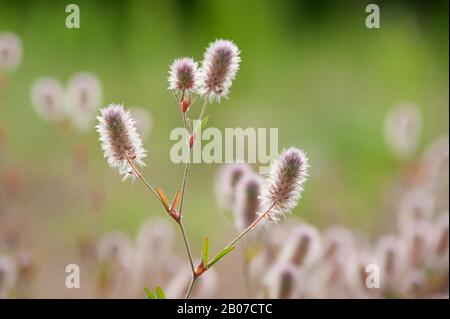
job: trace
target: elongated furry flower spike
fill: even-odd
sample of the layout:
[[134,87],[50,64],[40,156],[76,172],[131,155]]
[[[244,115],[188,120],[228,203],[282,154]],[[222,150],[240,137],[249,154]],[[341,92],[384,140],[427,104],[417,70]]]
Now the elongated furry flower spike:
[[240,51],[234,43],[228,40],[219,39],[211,43],[205,51],[200,74],[199,94],[211,100],[211,101],[215,99],[219,102],[221,97],[226,97],[237,72],[239,68],[240,58]]
[[101,146],[108,163],[111,168],[118,168],[120,174],[123,174],[125,179],[129,176],[136,178],[133,170],[128,161],[129,160],[142,166],[144,166],[143,158],[146,156],[146,150],[143,149],[142,142],[139,135],[136,130],[135,123],[128,111],[125,111],[121,105],[112,104],[101,110],[101,114],[97,117],[99,124],[95,127],[100,136]]
[[277,161],[272,164],[270,170],[270,174],[263,185],[261,193],[262,207],[266,208],[273,207],[268,215],[268,221],[277,222],[284,213],[289,213],[297,204],[303,190],[303,185],[307,179],[308,175],[307,171],[309,167],[307,157],[303,151],[294,147],[292,147],[282,151]]
[[169,75],[168,79],[169,85],[170,90],[180,91],[184,91],[187,93],[195,91],[198,83],[198,64],[191,58],[184,58],[180,58],[175,60],[170,67]]

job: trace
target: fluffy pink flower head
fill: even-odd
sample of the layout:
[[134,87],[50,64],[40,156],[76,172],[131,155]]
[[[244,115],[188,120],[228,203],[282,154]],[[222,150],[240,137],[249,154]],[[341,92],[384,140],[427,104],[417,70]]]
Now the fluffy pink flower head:
[[204,58],[200,74],[200,78],[199,93],[203,96],[212,100],[220,101],[220,97],[226,97],[239,68],[240,58],[240,51],[234,43],[228,40],[221,40],[221,39],[213,42],[209,45],[204,54]]
[[270,169],[270,173],[263,186],[261,194],[262,205],[265,209],[273,207],[268,215],[270,221],[276,222],[285,213],[289,213],[297,204],[303,190],[303,185],[307,179],[308,174],[307,171],[309,166],[307,158],[304,152],[296,148],[292,147],[282,151],[277,161],[272,164]]
[[22,56],[22,43],[19,37],[13,33],[6,32],[0,34],[0,68],[7,71],[11,71],[15,69],[19,64],[21,60]]
[[177,91],[184,91],[187,93],[194,91],[196,88],[198,80],[198,65],[193,59],[184,57],[186,58],[180,58],[175,60],[170,67],[169,75],[168,79],[169,83],[169,89]]
[[128,161],[129,160],[142,166],[145,165],[142,159],[146,156],[146,152],[142,146],[142,142],[139,135],[136,130],[135,123],[128,111],[125,111],[121,105],[112,104],[101,110],[101,114],[97,117],[99,124],[95,127],[100,136],[101,146],[108,163],[111,168],[118,168],[120,174],[123,174],[125,179],[129,176],[135,179],[135,175]]

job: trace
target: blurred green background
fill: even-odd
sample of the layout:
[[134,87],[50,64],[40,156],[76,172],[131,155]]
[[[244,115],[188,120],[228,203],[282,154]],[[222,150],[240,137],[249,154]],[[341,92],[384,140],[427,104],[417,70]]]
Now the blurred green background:
[[[0,31],[13,31],[22,38],[24,47],[23,61],[18,70],[11,75],[2,98],[0,122],[6,135],[1,160],[3,167],[18,167],[24,185],[17,203],[29,223],[29,237],[36,242],[51,242],[61,247],[75,240],[79,234],[95,224],[101,233],[111,230],[124,230],[132,235],[148,216],[165,216],[159,205],[141,184],[122,183],[118,173],[106,166],[94,129],[87,134],[80,134],[73,130],[65,131],[40,119],[30,106],[30,86],[36,78],[47,75],[54,76],[65,84],[73,73],[84,69],[96,73],[103,84],[103,104],[114,102],[145,107],[153,116],[153,131],[144,146],[150,151],[144,174],[172,196],[181,181],[183,166],[170,163],[169,152],[173,142],[169,140],[170,130],[181,125],[179,113],[166,81],[169,64],[177,57],[188,55],[199,61],[207,44],[217,38],[232,39],[242,51],[241,68],[231,90],[230,98],[209,108],[210,119],[208,125],[222,129],[226,127],[279,127],[279,148],[294,145],[302,148],[308,153],[311,164],[310,176],[303,198],[293,213],[320,227],[337,222],[372,232],[381,231],[375,224],[386,208],[386,194],[406,163],[395,159],[384,142],[383,123],[387,111],[398,101],[410,100],[418,104],[423,114],[423,130],[419,152],[434,139],[447,133],[449,129],[448,1],[375,1],[381,8],[381,29],[366,29],[365,24],[365,5],[374,1],[270,1],[266,0],[232,1],[181,0],[155,1],[76,1],[81,10],[81,29],[67,29],[65,7],[70,1],[10,1],[0,0]],[[231,237],[233,227],[222,227],[223,221],[217,212],[213,189],[214,177],[219,166],[195,164],[190,172],[186,201],[185,222],[193,245],[198,251],[204,234],[209,234],[214,249]],[[73,150],[80,143],[88,148],[88,169],[82,172],[74,170],[72,163]],[[105,200],[99,211],[93,212],[90,203],[90,193],[97,188],[104,191]],[[191,112],[199,112],[198,102]]]

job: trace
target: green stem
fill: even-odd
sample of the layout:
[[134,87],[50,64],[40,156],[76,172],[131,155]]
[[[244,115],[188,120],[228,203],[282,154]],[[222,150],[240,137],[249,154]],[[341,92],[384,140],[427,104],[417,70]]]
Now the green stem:
[[[181,219],[177,222],[180,228],[185,246],[187,251],[193,276],[194,276],[195,272],[195,269],[191,252],[187,237],[186,232],[182,223]],[[131,160],[127,155],[126,158],[129,164],[133,171],[139,178],[152,192],[157,198],[161,203],[163,202],[157,193],[151,185],[143,176],[135,166]]]
[[274,203],[262,214],[250,225],[244,230],[235,238],[223,249],[228,248],[232,246],[243,237],[258,224],[261,220],[267,216],[274,207],[275,205],[275,203]]
[[[187,177],[189,168],[190,157],[191,151],[191,147],[189,146],[188,153],[187,156],[185,164],[183,177],[182,182],[180,198],[180,207],[179,211],[180,217],[181,219],[182,214],[184,199],[186,185],[187,181]],[[183,113],[183,122],[185,130],[187,131],[186,115],[187,114]],[[189,144],[189,135],[188,137],[188,142],[187,140],[188,146]]]
[[206,111],[208,103],[208,99],[206,97],[203,103],[199,118],[197,121],[197,123],[193,132],[194,134],[197,130],[198,128],[198,126],[201,122]]
[[125,156],[127,161],[135,174],[156,197],[162,204],[162,201],[160,197],[153,187],[151,185],[143,176],[133,163],[131,159],[127,156]]
[[197,278],[194,274],[192,278],[186,294],[185,299],[189,299],[190,297],[196,282]]
[[188,256],[192,273],[193,276],[195,276],[195,269],[194,265],[191,251],[187,237],[184,227],[182,223],[181,218],[180,221],[178,223],[179,226],[182,234],[183,239]]

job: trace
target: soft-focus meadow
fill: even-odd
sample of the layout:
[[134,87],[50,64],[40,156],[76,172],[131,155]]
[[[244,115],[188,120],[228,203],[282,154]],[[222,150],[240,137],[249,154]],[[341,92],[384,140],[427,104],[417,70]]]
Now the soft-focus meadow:
[[[438,172],[439,185],[431,193],[433,220],[448,209],[448,132],[449,126],[448,1],[380,1],[382,29],[366,29],[364,22],[366,1],[234,1],[77,1],[81,12],[81,29],[67,29],[65,7],[70,1],[0,1],[0,32],[13,32],[21,38],[23,46],[22,62],[11,72],[0,72],[0,254],[15,256],[16,263],[22,263],[20,283],[6,296],[42,298],[105,297],[146,297],[141,287],[159,285],[168,292],[171,280],[189,265],[178,230],[158,203],[140,183],[122,182],[116,171],[108,167],[101,151],[93,123],[89,130],[81,133],[67,120],[56,123],[44,120],[33,109],[30,96],[34,81],[45,76],[52,76],[66,86],[71,76],[83,70],[98,76],[102,89],[101,107],[112,102],[146,109],[152,116],[151,132],[143,144],[149,152],[143,173],[172,196],[179,187],[184,167],[170,162],[169,151],[174,142],[169,140],[171,129],[181,126],[179,110],[168,87],[167,78],[169,66],[176,57],[188,56],[200,61],[205,47],[216,38],[232,39],[241,50],[242,63],[228,98],[208,108],[209,126],[221,129],[228,127],[279,128],[279,149],[293,145],[306,150],[311,165],[310,176],[299,204],[284,223],[290,227],[295,219],[300,219],[322,231],[333,225],[339,225],[356,231],[355,242],[364,247],[386,234],[400,233],[397,216],[408,190],[425,187],[423,154],[436,139],[443,138],[438,152],[443,153],[443,166]],[[163,223],[155,231],[164,243],[156,247],[153,254],[165,259],[163,266],[152,269],[128,291],[122,287],[119,294],[106,284],[107,271],[92,261],[102,236],[111,232],[124,232],[134,242],[140,229],[150,218],[155,226],[163,220],[173,229],[173,249]],[[211,251],[218,251],[238,232],[219,211],[214,190],[219,165],[193,164],[190,171],[185,203],[184,222],[196,259],[200,257],[203,236],[208,235]],[[421,127],[418,143],[409,156],[399,157],[386,139],[385,122],[390,110],[403,101],[409,101],[419,108]],[[216,274],[197,293],[199,297],[248,297],[244,277],[251,269],[246,268],[241,245],[215,267]],[[81,289],[67,289],[65,267],[73,262],[81,267]],[[430,293],[404,294],[409,297],[448,297],[448,240],[447,236],[447,263],[438,270],[446,269],[447,286],[439,290],[433,286]],[[265,290],[257,283],[253,297],[290,297]],[[273,237],[283,239],[277,226],[265,230],[264,244]],[[343,292],[331,296],[366,297],[365,293],[348,294]],[[312,289],[300,296],[325,297]],[[196,103],[192,112],[198,114],[201,103]],[[398,291],[383,296],[403,297]],[[262,278],[264,271],[256,269],[255,273]]]

